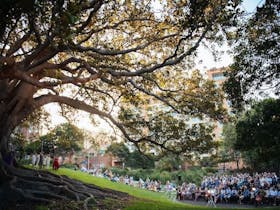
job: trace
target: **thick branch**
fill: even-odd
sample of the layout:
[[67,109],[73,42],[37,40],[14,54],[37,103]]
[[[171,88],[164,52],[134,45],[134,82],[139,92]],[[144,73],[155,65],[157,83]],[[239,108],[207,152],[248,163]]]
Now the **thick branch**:
[[[45,81],[39,82],[39,78],[35,77],[31,74],[27,74],[26,72],[21,71],[17,68],[13,68],[8,71],[1,71],[0,74],[0,79],[7,79],[5,78],[13,79],[17,79],[33,85],[37,87],[51,89],[51,88],[59,85],[71,83],[75,85],[76,84],[83,84],[95,79],[99,78],[100,74],[94,74],[87,77],[82,78],[78,77],[69,77],[65,75],[64,76],[62,72],[61,71],[59,75],[56,75],[55,72],[49,72],[49,77],[53,76],[52,78],[57,80],[59,81]],[[51,65],[53,64],[47,65],[49,64],[45,64],[45,66],[51,67],[55,67]]]
[[76,100],[62,96],[50,95],[45,95],[37,98],[36,101],[35,105],[37,108],[42,106],[46,104],[54,102],[61,103],[68,105],[74,108],[82,110],[92,114],[98,115],[99,117],[109,119],[115,126],[119,128],[125,137],[126,138],[130,141],[136,143],[137,141],[138,140],[133,140],[128,134],[122,124],[116,121],[111,115],[101,111],[96,108],[85,103],[81,101],[77,100]]
[[28,32],[28,33],[23,36],[23,37],[13,44],[13,46],[8,50],[6,55],[7,57],[12,55],[14,53],[19,49],[20,49],[23,43],[30,37],[31,33],[32,32]]

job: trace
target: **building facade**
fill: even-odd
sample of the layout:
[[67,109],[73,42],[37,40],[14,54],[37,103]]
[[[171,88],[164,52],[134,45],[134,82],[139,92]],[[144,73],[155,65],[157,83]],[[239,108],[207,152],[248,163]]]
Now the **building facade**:
[[[207,71],[207,78],[210,80],[214,81],[215,85],[216,85],[221,88],[226,79],[226,78],[225,74],[228,68],[227,67],[224,67],[220,68],[214,68]],[[223,125],[221,122],[217,121],[215,121],[214,124],[214,130],[215,140],[220,140],[222,136]],[[223,102],[223,107],[228,111],[230,111],[230,104],[225,98]]]
[[[216,85],[221,88],[222,88],[223,83],[226,81],[227,77],[226,78],[226,73],[229,69],[229,67],[224,67],[220,68],[216,68],[210,69],[207,71],[207,75],[208,79],[214,81],[215,85]],[[218,167],[223,170],[234,170],[239,168],[239,169],[244,167],[244,163],[241,157],[237,157],[239,158],[235,160],[237,161],[231,161],[223,163],[220,163]],[[215,140],[220,141],[222,140],[223,124],[222,122],[216,121],[212,123],[214,123],[214,130]],[[223,106],[227,111],[229,115],[231,112],[231,105],[229,101],[224,98],[223,105]]]

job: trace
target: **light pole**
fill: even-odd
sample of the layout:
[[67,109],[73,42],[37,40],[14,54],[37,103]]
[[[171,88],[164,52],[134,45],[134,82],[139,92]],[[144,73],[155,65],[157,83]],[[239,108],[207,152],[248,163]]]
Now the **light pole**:
[[41,139],[41,153],[43,153],[43,139]]
[[89,164],[90,166],[89,162],[90,158],[89,159],[90,153],[88,153],[87,160],[87,168],[89,172]]

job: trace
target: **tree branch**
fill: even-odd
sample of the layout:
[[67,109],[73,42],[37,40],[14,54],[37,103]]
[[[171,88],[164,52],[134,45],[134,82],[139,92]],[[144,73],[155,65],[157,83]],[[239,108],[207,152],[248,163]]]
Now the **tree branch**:
[[96,108],[76,99],[75,100],[67,97],[62,96],[50,95],[42,95],[44,96],[40,96],[35,99],[35,107],[39,108],[40,107],[46,104],[54,102],[61,103],[65,104],[74,108],[82,110],[87,112],[93,114],[97,115],[102,118],[109,119],[115,126],[119,128],[127,140],[128,140],[135,143],[137,140],[132,139],[128,134],[122,124],[116,121],[111,115],[101,111]]
[[155,42],[170,38],[174,37],[178,35],[177,33],[168,35],[158,38],[157,38],[142,45],[139,45],[139,46],[124,50],[114,50],[110,49],[110,50],[98,48],[90,47],[84,47],[80,45],[73,45],[69,46],[70,49],[75,51],[82,52],[88,52],[88,51],[97,53],[101,55],[113,56],[125,54],[132,52],[136,52],[137,51],[145,48]]
[[146,94],[147,95],[151,96],[159,100],[160,101],[161,101],[173,109],[175,112],[179,113],[181,112],[177,109],[165,99],[155,94],[150,92],[143,88],[137,85],[136,84],[133,80],[129,79],[128,81],[131,85],[132,84],[133,87]]

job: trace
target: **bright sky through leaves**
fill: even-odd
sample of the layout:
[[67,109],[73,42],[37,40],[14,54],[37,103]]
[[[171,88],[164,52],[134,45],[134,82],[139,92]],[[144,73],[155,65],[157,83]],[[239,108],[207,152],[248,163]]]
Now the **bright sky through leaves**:
[[[195,60],[196,65],[196,69],[198,69],[204,71],[213,68],[217,68],[224,67],[230,65],[233,61],[232,57],[229,52],[228,53],[229,48],[225,43],[223,46],[219,48],[220,53],[221,53],[218,60],[215,60],[214,56],[211,53],[211,52],[204,47],[200,46],[198,49],[198,53],[196,61]],[[81,114],[78,121],[77,120],[77,125],[79,128],[88,130],[92,132],[97,130],[92,125],[89,119],[88,114],[80,111],[77,112],[81,113]],[[53,126],[66,122],[66,120],[60,115],[58,111],[58,107],[52,104],[46,106],[48,111],[51,113]],[[264,2],[264,0],[244,0],[241,6],[243,10],[247,13],[251,13],[255,11],[256,7],[262,5]],[[103,131],[105,130],[108,132],[113,132],[111,128],[105,123],[101,123],[101,128],[99,128]],[[160,12],[159,8],[156,12]]]

